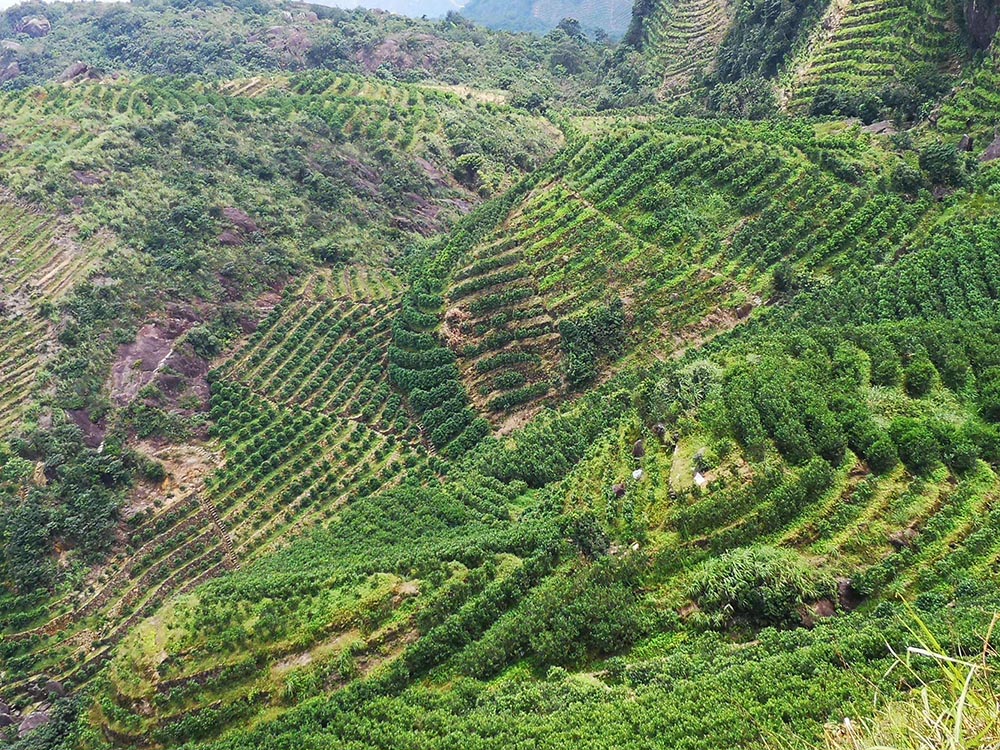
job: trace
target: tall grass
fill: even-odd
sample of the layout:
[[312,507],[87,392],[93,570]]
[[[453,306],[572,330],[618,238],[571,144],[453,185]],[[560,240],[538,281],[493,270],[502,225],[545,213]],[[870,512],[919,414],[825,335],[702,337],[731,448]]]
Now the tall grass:
[[904,672],[904,678],[916,688],[908,698],[889,702],[878,709],[872,718],[855,721],[846,718],[842,724],[828,728],[825,743],[826,750],[1000,750],[1000,700],[996,690],[1000,657],[991,644],[992,634],[1000,615],[995,616],[988,629],[980,652],[969,658],[950,656],[920,618],[914,615],[911,631],[919,645],[909,647],[904,654],[897,654],[892,670]]

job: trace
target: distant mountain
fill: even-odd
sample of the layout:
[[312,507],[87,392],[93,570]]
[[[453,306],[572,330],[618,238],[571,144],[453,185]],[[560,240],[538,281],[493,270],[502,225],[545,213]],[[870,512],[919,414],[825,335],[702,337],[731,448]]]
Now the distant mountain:
[[584,28],[591,31],[600,29],[617,38],[623,36],[631,21],[632,5],[630,0],[471,0],[462,10],[462,16],[489,27],[518,31],[531,31],[543,33],[554,28],[563,18],[573,18],[579,21]]
[[450,11],[459,11],[462,7],[465,0],[318,0],[318,4],[349,9],[357,8],[378,9],[401,15],[417,18],[424,16],[431,18],[442,17]]

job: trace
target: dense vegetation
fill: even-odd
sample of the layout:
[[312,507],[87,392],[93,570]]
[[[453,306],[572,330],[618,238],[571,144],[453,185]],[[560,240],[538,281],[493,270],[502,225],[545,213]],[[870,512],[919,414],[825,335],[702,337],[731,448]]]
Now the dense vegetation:
[[920,736],[923,699],[954,720],[955,687],[971,701],[965,722],[995,740],[996,652],[984,644],[1000,607],[1000,147],[989,144],[1000,117],[988,11],[955,3],[869,0],[836,4],[706,0],[642,1],[623,44],[587,38],[585,19],[553,19],[546,37],[482,30],[455,13],[439,21],[266,2],[22,5],[4,14],[0,155],[0,747],[39,748],[593,748],[867,747],[879,738]]

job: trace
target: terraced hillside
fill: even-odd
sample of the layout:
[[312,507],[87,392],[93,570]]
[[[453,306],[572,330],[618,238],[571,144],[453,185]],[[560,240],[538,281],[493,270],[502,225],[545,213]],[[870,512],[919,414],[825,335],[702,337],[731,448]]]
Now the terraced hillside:
[[256,330],[246,345],[219,369],[219,374],[247,385],[256,393],[275,402],[303,407],[357,420],[388,434],[415,439],[419,434],[404,410],[401,397],[389,388],[387,362],[391,321],[399,306],[400,282],[385,270],[377,276],[371,270],[353,265],[342,272],[324,273],[310,280],[300,292],[286,295]]
[[[389,486],[427,461],[419,430],[385,376],[391,324],[404,284],[388,266],[410,246],[439,231],[553,149],[559,131],[533,115],[434,88],[421,88],[323,72],[225,82],[129,77],[5,92],[0,99],[4,136],[0,180],[10,187],[0,211],[6,346],[2,354],[3,428],[30,428],[16,450],[0,450],[3,530],[3,654],[6,697],[26,701],[40,672],[81,687],[97,674],[123,637],[166,601],[329,520],[348,500]],[[43,355],[48,358],[45,419],[23,420]],[[72,220],[51,219],[22,201],[34,198],[72,214]],[[208,362],[226,351],[221,370],[207,383]],[[113,232],[121,232],[127,250],[111,253]],[[57,334],[62,345],[50,358],[47,347]]]
[[46,360],[51,359],[56,345],[47,312],[64,299],[70,289],[94,268],[113,245],[110,236],[102,234],[81,240],[72,224],[68,220],[21,201],[8,191],[1,191],[0,196],[0,288],[0,337],[4,341],[0,357],[0,434],[6,435],[20,426],[39,384],[37,378]]
[[5,659],[11,695],[26,687],[24,679],[40,670],[58,679],[81,685],[93,677],[133,626],[156,611],[170,597],[190,590],[205,580],[263,556],[289,538],[329,520],[350,497],[364,496],[396,483],[404,470],[422,464],[421,452],[353,421],[297,407],[283,407],[256,396],[242,385],[221,380],[214,386],[213,409],[219,441],[217,445],[156,449],[155,458],[186,469],[163,486],[150,488],[138,497],[123,541],[100,572],[74,593],[49,601],[27,613],[13,613],[4,621],[5,641],[15,646]]
[[[949,737],[1000,737],[998,658],[989,645],[1000,603],[1000,163],[979,157],[995,124],[992,54],[960,74],[973,46],[942,1],[848,0],[822,15],[817,2],[641,3],[645,51],[585,41],[571,22],[543,40],[493,35],[454,15],[435,23],[239,0],[209,9],[164,9],[152,3],[112,10],[31,9],[94,24],[78,31],[19,17],[0,57],[36,76],[69,48],[125,62],[157,35],[134,22],[170,24],[157,65],[213,72],[213,77],[107,74],[92,66],[30,90],[0,93],[0,207],[1,322],[0,415],[17,433],[0,444],[0,750],[347,748],[708,750],[900,745],[947,724]],[[279,28],[219,45],[215,30],[179,50],[169,40],[231,13],[230,35],[275,20]],[[620,113],[613,103],[649,101],[650,59],[658,59],[668,102]],[[573,93],[588,65],[600,87],[593,110],[563,110]],[[892,112],[897,136],[884,138],[857,124]],[[779,112],[771,85],[783,73],[789,98]],[[882,724],[898,735],[889,742],[862,742]],[[768,119],[728,119],[725,97],[739,111]],[[22,330],[59,344],[40,351]]]
[[997,86],[1000,81],[1000,73],[998,60],[995,50],[985,53],[979,64],[970,68],[956,86],[954,93],[942,103],[936,124],[939,129],[945,132],[959,135],[968,133],[976,137],[976,146],[986,146],[995,137],[997,127],[1000,122],[1000,99],[997,95]]
[[654,4],[654,10],[643,22],[642,45],[653,57],[663,76],[661,95],[668,97],[687,91],[695,77],[712,72],[719,46],[731,28],[737,5],[730,0],[663,0]]
[[[862,698],[873,682],[892,692],[887,645],[906,637],[891,601],[903,595],[937,624],[951,601],[950,622],[981,628],[989,618],[988,588],[997,562],[998,432],[976,416],[976,395],[952,376],[963,360],[979,373],[1000,363],[1000,332],[990,327],[910,321],[753,339],[667,366],[647,381],[621,378],[562,412],[533,421],[510,441],[483,444],[444,484],[377,492],[335,516],[329,530],[178,600],[124,643],[90,716],[104,741],[121,747],[143,737],[161,744],[204,737],[207,747],[240,748],[266,741],[369,742],[377,722],[376,747],[419,741],[444,748],[449,732],[484,743],[525,741],[540,730],[564,746],[582,727],[619,720],[681,740],[695,732],[701,748],[727,744],[757,746],[761,735],[788,724],[812,738],[844,699]],[[773,558],[800,568],[810,587],[797,598],[777,594],[763,615],[746,601],[712,589],[713,575],[739,576],[748,565],[767,566]],[[531,501],[519,494],[527,483],[544,486],[537,496],[563,520],[559,533],[534,514],[508,528],[508,511]],[[933,378],[928,391],[918,391],[912,346],[927,347]],[[721,637],[715,628],[771,625],[749,643]],[[265,722],[211,741],[221,727],[254,718]],[[795,695],[800,698],[782,719],[773,713]],[[430,551],[449,561],[443,570],[427,562]],[[701,667],[697,654],[713,653],[712,668]],[[549,680],[538,680],[527,667],[549,671]],[[951,635],[974,649],[975,636]],[[432,728],[412,719],[434,715]],[[732,711],[755,721],[731,722]],[[805,620],[812,629],[787,629]],[[353,544],[370,541],[363,555]],[[395,534],[410,523],[405,541]]]
[[563,156],[563,165],[537,183],[500,224],[459,262],[445,297],[443,337],[459,359],[463,382],[480,411],[498,424],[591,383],[599,371],[627,350],[640,359],[663,358],[741,323],[769,294],[772,267],[788,261],[804,272],[827,275],[853,263],[877,262],[891,255],[928,209],[926,201],[907,202],[902,196],[876,194],[874,187],[886,156],[849,132],[825,137],[808,128],[762,127],[681,122],[600,132]]
[[[794,112],[813,112],[823,114],[837,110],[855,114],[867,107],[876,111],[882,102],[891,104],[893,86],[900,91],[895,96],[908,96],[906,89],[934,88],[932,71],[936,68],[942,71],[964,53],[952,4],[947,2],[913,3],[906,0],[851,0],[832,3],[825,17],[813,34],[810,42],[789,66],[787,90],[787,106]],[[938,93],[918,91],[926,96]]]

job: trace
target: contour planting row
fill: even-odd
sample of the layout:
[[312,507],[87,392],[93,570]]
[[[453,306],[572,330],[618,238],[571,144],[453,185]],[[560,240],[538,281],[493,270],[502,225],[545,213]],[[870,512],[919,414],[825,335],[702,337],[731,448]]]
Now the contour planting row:
[[[875,192],[863,182],[858,186],[836,176],[847,169],[855,144],[847,140],[826,151],[800,133],[787,135],[788,145],[772,133],[770,142],[755,140],[756,133],[718,125],[716,134],[695,136],[682,124],[677,127],[633,128],[609,138],[592,138],[567,161],[561,175],[540,184],[510,213],[502,230],[489,236],[464,258],[447,293],[444,336],[459,359],[465,386],[487,414],[499,415],[558,393],[562,371],[560,326],[607,304],[618,294],[631,297],[637,327],[649,338],[694,325],[724,301],[733,280],[756,285],[755,276],[781,261],[792,261],[807,270],[825,272],[832,257],[842,264],[876,262],[891,256],[927,209],[925,204]],[[739,259],[742,277],[729,280],[727,268]],[[802,156],[815,153],[821,164]]]
[[10,654],[9,665],[14,691],[39,672],[80,684],[89,680],[132,626],[155,611],[169,595],[190,589],[213,574],[264,554],[291,536],[328,520],[351,497],[368,495],[395,483],[405,469],[417,467],[424,458],[357,424],[318,413],[274,407],[239,385],[217,381],[213,387],[213,412],[227,457],[226,466],[210,477],[200,497],[188,496],[140,524],[130,534],[130,542],[110,561],[108,571],[83,600],[64,598],[45,613],[37,613],[38,626],[11,635],[12,640],[23,644],[23,650]]
[[0,433],[6,433],[19,422],[28,404],[41,361],[51,344],[49,326],[42,316],[41,306],[56,303],[92,268],[104,250],[106,240],[101,234],[89,240],[86,246],[79,244],[72,228],[62,218],[44,214],[15,200],[7,191],[0,192],[0,335],[3,339],[0,349]]
[[84,594],[64,597],[46,611],[50,618],[34,628],[9,635],[10,640],[25,643],[25,651],[10,660],[11,676],[23,669],[23,682],[13,680],[12,691],[25,685],[28,678],[40,672],[78,684],[86,682],[104,662],[131,625],[152,613],[167,596],[191,587],[212,571],[217,572],[228,565],[219,532],[203,504],[194,495],[188,495],[129,531],[128,542],[108,562],[105,573]]
[[360,420],[379,431],[414,439],[420,436],[407,417],[401,399],[389,386],[386,364],[394,305],[390,303],[368,304],[342,300],[314,299],[308,292],[300,296],[288,293],[262,323],[243,348],[220,368],[219,374],[239,381],[269,400]]
[[822,88],[853,92],[873,92],[890,83],[908,67],[921,62],[941,64],[948,58],[950,11],[945,3],[918,4],[907,0],[863,0],[849,3],[839,19],[815,48],[807,51],[798,73],[798,82],[793,92],[791,107],[805,108]]
[[367,495],[396,482],[404,470],[424,461],[423,454],[352,421],[297,407],[284,407],[270,403],[241,384],[214,377],[211,412],[227,455],[226,466],[208,479],[205,496],[218,510],[221,521],[231,534],[236,555],[241,561],[256,555],[290,533],[326,521],[351,497]]
[[700,73],[709,72],[719,45],[732,24],[735,4],[725,0],[659,0],[653,13],[646,21],[644,29],[644,45],[659,63],[662,69],[664,90],[669,94],[686,89],[694,77]]
[[1000,59],[995,51],[991,49],[967,79],[957,85],[954,95],[943,102],[937,124],[942,131],[954,134],[974,133],[981,142],[976,146],[986,146],[993,137],[995,129],[1000,122]]

